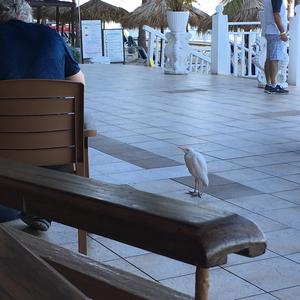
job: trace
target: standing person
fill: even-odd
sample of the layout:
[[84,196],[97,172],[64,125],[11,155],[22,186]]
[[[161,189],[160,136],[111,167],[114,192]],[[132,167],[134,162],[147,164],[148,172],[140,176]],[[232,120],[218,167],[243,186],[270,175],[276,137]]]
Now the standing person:
[[[84,83],[84,76],[79,67],[65,43],[57,32],[43,25],[30,23],[32,20],[32,10],[28,3],[24,0],[0,0],[0,80],[23,79],[44,79],[69,80]],[[37,230],[46,231],[50,227],[51,221],[35,216],[21,215],[21,219],[31,227]],[[4,207],[0,207],[0,220],[4,222],[16,215],[15,211]]]
[[275,93],[282,93],[280,94],[288,93],[288,91],[277,84],[276,79],[278,71],[278,62],[285,59],[286,54],[286,48],[284,44],[288,39],[287,34],[287,11],[286,7],[285,0],[264,0],[264,10],[265,32],[265,37],[267,41],[267,55],[264,69],[267,83],[265,87],[265,92],[270,94]]

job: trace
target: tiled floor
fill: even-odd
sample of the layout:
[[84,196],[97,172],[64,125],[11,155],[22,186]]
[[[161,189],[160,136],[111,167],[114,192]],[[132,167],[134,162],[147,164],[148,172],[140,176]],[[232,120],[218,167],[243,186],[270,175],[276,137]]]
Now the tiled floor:
[[[232,211],[247,217],[257,223],[266,234],[268,241],[268,252],[255,260],[232,255],[227,265],[212,269],[211,278],[210,300],[245,299],[251,300],[300,299],[300,91],[290,87],[290,95],[267,95],[257,88],[255,81],[219,76],[206,76],[195,74],[184,76],[166,76],[158,70],[139,66],[107,65],[85,65],[83,69],[87,78],[86,97],[86,111],[92,118],[99,133],[98,137],[90,141],[90,155],[91,177],[112,183],[129,184],[138,189],[153,192],[186,201],[204,204],[208,206]],[[192,295],[194,290],[195,267],[94,235],[89,240],[90,255],[94,258]],[[188,145],[202,152],[207,158],[211,184],[202,199],[191,198],[186,193],[193,181],[184,165],[183,155],[177,146]],[[48,233],[38,235],[75,251],[76,248],[76,230],[55,223]]]

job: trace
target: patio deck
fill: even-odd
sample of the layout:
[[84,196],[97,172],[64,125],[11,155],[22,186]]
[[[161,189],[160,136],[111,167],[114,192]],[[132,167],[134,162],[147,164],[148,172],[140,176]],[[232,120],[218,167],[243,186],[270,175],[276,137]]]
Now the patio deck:
[[[139,66],[107,65],[86,65],[82,67],[86,75],[86,111],[92,115],[99,134],[96,138],[90,140],[90,157],[91,177],[108,182],[127,184],[139,189],[173,197],[185,201],[200,203],[235,212],[255,221],[264,231],[268,241],[268,252],[255,260],[232,255],[227,265],[211,270],[210,300],[246,299],[251,300],[300,299],[300,90],[290,88],[290,95],[268,95],[256,87],[256,81],[219,76],[207,76],[194,73],[187,76],[165,76],[159,70]],[[89,240],[89,254],[95,259],[161,283],[185,293],[193,295],[195,267],[91,234]],[[188,145],[202,152],[207,159],[210,176],[210,185],[201,199],[192,198],[185,193],[193,182],[184,164],[182,152],[178,149],[179,145]],[[76,250],[76,230],[54,223],[49,232],[37,235],[70,249]],[[14,223],[19,228],[24,228],[20,221]]]

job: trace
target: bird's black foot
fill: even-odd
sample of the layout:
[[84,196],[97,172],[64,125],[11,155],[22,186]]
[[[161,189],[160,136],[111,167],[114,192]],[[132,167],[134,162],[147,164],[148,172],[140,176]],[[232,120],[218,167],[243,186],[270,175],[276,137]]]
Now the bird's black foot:
[[202,198],[203,193],[198,192],[197,195],[199,198]]
[[189,194],[193,197],[194,197],[198,196],[198,192],[196,191],[190,191],[186,193]]

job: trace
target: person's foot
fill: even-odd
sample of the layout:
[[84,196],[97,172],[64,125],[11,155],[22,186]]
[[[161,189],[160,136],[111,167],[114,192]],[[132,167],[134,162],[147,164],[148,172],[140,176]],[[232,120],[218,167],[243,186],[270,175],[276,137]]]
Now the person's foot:
[[46,231],[50,228],[51,224],[51,221],[35,216],[28,216],[23,213],[20,215],[20,219],[30,227],[31,229],[41,231]]
[[264,92],[268,94],[272,94],[276,93],[276,88],[275,88],[271,85],[267,84],[264,89]]
[[279,94],[285,94],[289,93],[289,91],[283,88],[279,85],[278,84],[275,88],[276,91],[275,92]]

